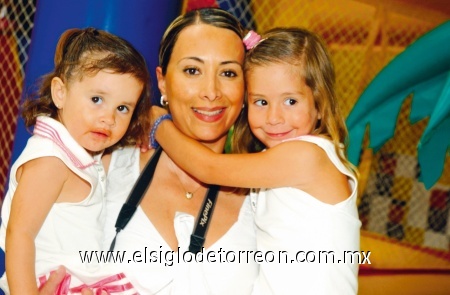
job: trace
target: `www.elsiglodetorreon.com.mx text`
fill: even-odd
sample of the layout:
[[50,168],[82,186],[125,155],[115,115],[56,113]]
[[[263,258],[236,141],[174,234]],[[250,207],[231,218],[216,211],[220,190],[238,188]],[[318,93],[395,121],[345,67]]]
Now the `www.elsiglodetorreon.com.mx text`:
[[281,251],[238,251],[234,250],[228,251],[221,248],[217,251],[202,251],[195,254],[187,251],[183,252],[178,247],[178,251],[166,250],[152,250],[145,246],[143,250],[129,251],[79,251],[80,261],[83,263],[163,263],[167,266],[182,262],[187,263],[193,262],[202,263],[251,263],[255,262],[260,264],[267,263],[283,263],[287,264],[294,263],[340,263],[363,264],[371,264],[370,259],[371,251],[342,251],[342,253],[338,253],[334,251],[299,251],[295,252]]

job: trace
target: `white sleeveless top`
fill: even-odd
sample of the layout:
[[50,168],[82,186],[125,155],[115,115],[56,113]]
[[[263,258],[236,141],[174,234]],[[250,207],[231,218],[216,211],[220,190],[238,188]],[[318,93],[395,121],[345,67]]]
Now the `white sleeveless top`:
[[[54,119],[42,116],[38,118],[34,130],[34,134],[28,141],[26,147],[12,167],[10,172],[9,187],[2,206],[2,222],[0,230],[0,247],[5,251],[5,244],[6,230],[9,220],[11,203],[18,184],[16,177],[17,169],[26,162],[42,157],[56,157],[62,160],[69,169],[90,184],[91,190],[88,196],[79,203],[55,203],[48,214],[35,240],[36,258],[36,274],[37,278],[50,272],[60,265],[64,265],[68,272],[85,282],[98,279],[97,271],[100,266],[96,263],[81,263],[79,251],[102,250],[104,220],[105,222],[104,199],[106,177],[99,155],[94,158],[72,138],[64,126]],[[8,292],[5,272],[0,282],[1,287]],[[42,185],[53,185],[50,183]]]
[[[120,266],[130,281],[141,294],[181,294],[185,295],[194,294],[250,294],[253,284],[258,272],[258,265],[251,258],[248,263],[236,262],[231,263],[217,262],[189,263],[177,262],[179,256],[187,251],[194,225],[195,217],[179,211],[174,218],[174,227],[179,244],[180,251],[174,253],[139,206],[134,215],[126,227],[118,234],[115,246],[115,251],[126,251],[126,257],[130,259],[130,263],[125,263]],[[124,148],[113,152],[107,179],[108,184],[107,199],[106,240],[105,244],[109,246],[114,236],[115,230],[114,226],[119,212],[140,172],[139,163],[140,149],[132,148]],[[221,239],[204,252],[205,256],[211,250],[218,261],[219,251],[222,251],[223,258],[228,254],[229,259],[240,251],[256,251],[255,225],[249,197],[247,197],[241,208],[238,220]]]
[[[354,175],[339,160],[332,142],[326,139],[316,136],[302,136],[291,140],[302,140],[314,143],[324,149],[332,162],[341,172],[349,177],[349,181],[352,191],[348,199],[334,205],[323,203],[305,192],[295,188],[287,187],[272,189],[262,189],[257,196],[252,196],[252,200],[256,202],[257,248],[265,253],[274,251],[276,260],[280,256],[282,261],[286,261],[286,255],[279,251],[288,251],[288,263],[264,262],[260,267],[260,273],[255,283],[255,288],[253,294],[301,294],[306,295],[357,294],[357,285],[358,263],[349,263],[351,254],[347,255],[344,263],[344,251],[359,251],[360,228],[361,224],[358,215],[356,203],[357,193],[357,181]],[[299,260],[307,260],[311,262],[290,262],[296,258],[296,253]],[[325,251],[330,254],[319,254],[319,251]],[[334,263],[332,263],[333,254],[334,252]]]

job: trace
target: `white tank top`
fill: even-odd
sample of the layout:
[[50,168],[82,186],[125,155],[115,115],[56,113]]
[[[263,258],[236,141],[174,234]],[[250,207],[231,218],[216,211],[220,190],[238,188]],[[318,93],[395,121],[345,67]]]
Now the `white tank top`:
[[[123,265],[124,272],[136,289],[143,294],[237,294],[250,294],[253,284],[258,272],[258,265],[252,260],[247,263],[205,263],[176,263],[177,255],[187,251],[194,224],[195,217],[183,212],[178,212],[173,221],[176,234],[181,252],[173,252],[139,206],[134,215],[126,227],[118,234],[115,247],[115,251],[127,251],[127,253],[138,253],[142,260],[149,260],[151,250],[156,255],[162,255],[162,259],[158,258],[158,261],[164,260],[164,255],[175,260],[173,264],[169,263],[132,263]],[[114,237],[115,231],[114,226],[119,212],[140,172],[139,163],[139,149],[133,148],[125,148],[113,152],[108,175],[106,238],[105,244],[109,245]],[[233,254],[242,251],[256,251],[256,244],[254,220],[249,197],[247,197],[241,208],[238,220],[221,239],[204,251],[228,251]]]
[[[9,187],[2,206],[2,223],[0,229],[0,247],[5,251],[5,244],[6,230],[9,220],[11,203],[18,184],[16,178],[17,169],[26,162],[37,158],[50,156],[59,158],[76,174],[88,182],[91,186],[91,191],[85,199],[77,203],[55,203],[48,214],[35,240],[36,258],[36,277],[44,275],[55,269],[60,265],[64,265],[71,274],[85,282],[98,279],[98,263],[82,263],[78,251],[89,250],[102,250],[103,231],[105,219],[104,200],[106,177],[99,155],[94,158],[72,138],[64,126],[54,119],[42,116],[38,118],[34,131],[34,135],[29,139],[25,148],[12,167],[9,182]],[[6,289],[6,272],[0,281],[1,287]]]
[[[254,294],[312,294],[316,295],[345,294],[357,294],[357,283],[358,263],[349,263],[350,257],[346,257],[346,263],[343,262],[344,251],[359,251],[360,223],[356,206],[357,190],[357,179],[339,160],[332,142],[326,139],[316,136],[302,136],[291,140],[302,140],[314,143],[325,150],[328,156],[333,163],[341,172],[349,177],[349,181],[352,191],[350,196],[346,200],[334,205],[323,203],[305,192],[295,188],[287,187],[261,190],[258,195],[252,196],[252,200],[256,203],[257,248],[263,252],[274,251],[276,258],[281,257],[282,262],[286,260],[284,253],[278,251],[289,251],[288,263],[263,263],[260,267],[260,274],[255,284]],[[295,259],[297,252],[299,260],[316,258],[314,262],[291,263],[291,259]],[[321,260],[319,264],[319,251],[327,251],[320,255]],[[331,262],[333,254],[335,262]]]

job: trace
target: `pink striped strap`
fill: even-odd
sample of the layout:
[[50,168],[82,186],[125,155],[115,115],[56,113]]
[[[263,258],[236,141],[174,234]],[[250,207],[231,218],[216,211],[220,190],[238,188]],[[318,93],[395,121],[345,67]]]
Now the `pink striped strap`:
[[57,130],[51,125],[46,123],[41,120],[37,120],[33,132],[35,134],[49,139],[59,146],[64,152],[76,167],[83,169],[93,165],[95,161],[85,164],[76,157],[72,152],[64,143]]
[[[108,277],[90,285],[84,284],[76,287],[70,288],[71,275],[67,273],[63,280],[54,294],[57,295],[61,295],[74,294],[81,293],[82,290],[86,288],[94,291],[96,295],[101,295],[104,291],[107,295],[133,290],[133,286],[129,281],[123,282],[119,282],[122,280],[126,278],[126,277],[123,273],[119,273]],[[45,284],[47,280],[46,276],[39,277],[40,288]],[[138,295],[140,294],[134,291],[133,295]]]

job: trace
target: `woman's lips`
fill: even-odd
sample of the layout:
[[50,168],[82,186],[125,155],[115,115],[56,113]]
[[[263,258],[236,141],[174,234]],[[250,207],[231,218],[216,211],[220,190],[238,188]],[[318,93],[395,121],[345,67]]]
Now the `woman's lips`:
[[193,112],[194,110],[194,115],[199,119],[206,122],[215,122],[219,120],[224,116],[226,107],[216,107],[214,108],[192,108]]

